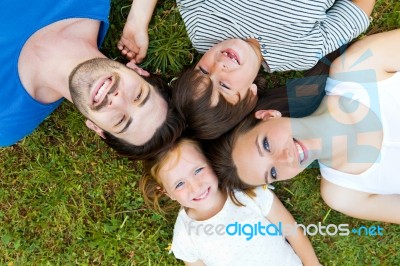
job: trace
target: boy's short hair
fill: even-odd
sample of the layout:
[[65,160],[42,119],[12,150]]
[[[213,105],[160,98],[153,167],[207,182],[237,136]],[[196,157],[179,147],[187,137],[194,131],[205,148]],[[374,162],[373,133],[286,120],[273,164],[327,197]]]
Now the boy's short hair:
[[[179,76],[172,84],[172,101],[180,115],[184,117],[187,128],[186,131],[189,136],[198,139],[215,139],[235,126],[249,113],[254,109],[257,101],[257,96],[255,96],[249,91],[243,99],[239,99],[238,104],[231,104],[222,96],[218,93],[218,103],[214,106],[211,105],[213,93],[213,85],[208,78],[200,74],[200,70],[195,69],[195,64],[182,71]],[[265,79],[255,78],[264,84],[255,84],[260,88],[266,85]]]

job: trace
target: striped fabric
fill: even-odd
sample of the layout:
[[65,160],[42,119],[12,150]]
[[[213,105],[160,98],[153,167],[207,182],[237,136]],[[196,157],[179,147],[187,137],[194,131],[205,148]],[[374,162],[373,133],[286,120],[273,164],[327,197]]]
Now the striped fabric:
[[369,25],[369,20],[367,15],[349,0],[228,0],[177,0],[178,7],[185,24],[190,40],[198,52],[204,53],[215,44],[229,38],[256,38],[259,42],[263,56],[269,67],[266,71],[304,70],[313,67],[320,58],[350,41],[366,30]]

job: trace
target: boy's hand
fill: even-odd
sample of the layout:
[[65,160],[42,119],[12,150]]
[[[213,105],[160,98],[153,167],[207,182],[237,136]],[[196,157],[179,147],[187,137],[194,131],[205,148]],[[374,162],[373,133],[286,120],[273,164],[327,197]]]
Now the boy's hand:
[[121,38],[118,43],[117,46],[121,53],[134,63],[140,63],[145,58],[147,51],[149,43],[149,39],[147,29],[140,29],[133,23],[127,22],[124,27],[123,32]]

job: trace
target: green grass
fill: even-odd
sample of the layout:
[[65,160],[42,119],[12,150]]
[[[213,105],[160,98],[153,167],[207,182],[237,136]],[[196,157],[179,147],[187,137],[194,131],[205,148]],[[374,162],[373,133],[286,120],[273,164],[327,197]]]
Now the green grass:
[[[172,234],[174,213],[166,218],[146,209],[137,186],[137,181],[141,173],[141,165],[119,157],[107,147],[91,132],[84,127],[83,120],[70,103],[65,102],[58,110],[45,121],[36,132],[16,145],[0,150],[0,265],[181,265],[167,250]],[[276,193],[300,223],[349,224],[349,228],[365,225],[379,225],[384,228],[384,236],[326,236],[316,235],[310,238],[319,258],[324,265],[400,265],[400,226],[363,221],[350,218],[329,209],[320,198],[318,172],[312,168],[291,182],[282,183],[277,186]],[[146,67],[154,72],[161,71],[167,80],[175,75],[182,65],[189,64],[197,55],[191,47],[173,1],[169,0],[159,4],[150,30],[151,40]],[[129,6],[130,0],[113,0],[110,31],[103,48],[105,55],[124,61],[115,47],[120,35]],[[400,26],[400,5],[397,1],[383,0],[378,2],[373,15],[374,20],[368,33],[380,32]],[[270,79],[273,84],[282,84],[288,74],[273,74]]]

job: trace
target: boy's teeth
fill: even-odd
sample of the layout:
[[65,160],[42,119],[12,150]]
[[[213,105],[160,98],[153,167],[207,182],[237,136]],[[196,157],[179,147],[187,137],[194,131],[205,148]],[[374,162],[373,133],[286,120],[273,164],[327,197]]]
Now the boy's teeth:
[[298,144],[295,140],[295,143],[298,153],[300,157],[300,163],[303,162],[304,158],[304,152],[300,144]]

